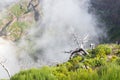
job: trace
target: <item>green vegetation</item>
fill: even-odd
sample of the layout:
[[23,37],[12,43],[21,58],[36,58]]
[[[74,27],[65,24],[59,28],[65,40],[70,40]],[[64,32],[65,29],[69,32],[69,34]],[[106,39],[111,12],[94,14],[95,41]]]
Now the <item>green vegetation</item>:
[[10,8],[10,10],[11,14],[17,18],[18,18],[24,14],[27,9],[24,7],[23,8],[20,4],[16,4],[14,5]]
[[112,49],[107,45],[100,45],[96,47],[93,52],[94,52],[94,55],[95,53],[97,57],[102,57],[100,58],[104,57],[103,58],[107,56],[105,55],[109,55],[112,51]]
[[22,71],[18,74],[16,74],[13,78],[12,76],[11,80],[56,80],[54,75],[52,73],[49,67],[44,67],[40,69],[33,69],[26,71]]
[[[66,62],[61,64],[57,64],[56,66],[48,67],[43,67],[39,69],[33,69],[22,71],[18,73],[13,76],[12,76],[10,80],[119,80],[120,78],[120,57],[116,55],[118,55],[120,46],[119,45],[111,44],[112,45],[105,44],[101,44],[103,45],[99,45],[92,51],[93,50],[89,50],[90,55],[88,56],[76,56]],[[103,53],[105,57],[101,57],[100,54],[103,55]],[[99,57],[98,55],[99,53]]]
[[18,21],[20,22],[17,21],[15,22],[11,25],[11,26],[7,28],[7,32],[9,33],[9,37],[13,40],[17,40],[20,39],[20,38],[23,33],[23,32],[27,27],[28,26],[27,23],[23,22]]
[[[10,80],[120,80],[120,46],[115,44],[100,44],[102,45],[98,45],[95,49],[91,50],[87,50],[90,54],[86,56],[75,56],[70,60],[61,64],[57,64],[56,66],[48,67],[50,66],[39,68],[35,68],[28,70],[21,71],[13,76],[12,76]],[[26,29],[29,28],[30,24],[33,25],[34,22],[33,17],[34,19],[33,13],[28,11],[28,13],[26,13],[28,4],[27,0],[24,0],[23,0],[22,4],[17,3],[9,7],[8,11],[5,12],[7,16],[6,15],[4,19],[2,18],[0,19],[0,23],[1,27],[0,28],[2,28],[8,21],[12,20],[12,23],[7,27],[6,32],[8,33],[7,38],[8,36],[11,40],[15,41],[20,39],[22,35],[24,35]],[[119,38],[120,31],[119,30],[120,28],[118,23],[116,22],[120,20],[115,20],[118,18],[112,18],[116,16],[111,17],[111,14],[115,11],[105,10],[105,8],[104,7],[98,10],[99,6],[97,3],[98,7],[95,5],[96,7],[96,13],[100,15],[101,20],[99,20],[103,23],[104,22],[108,27],[109,25],[108,32],[110,41],[111,41],[119,40],[120,36]],[[30,53],[34,53],[34,49],[33,51],[32,48],[34,44],[34,42],[32,42],[28,41],[28,42],[30,46]],[[109,13],[109,16],[107,15],[105,13]],[[101,1],[105,1],[107,0],[103,0]],[[93,8],[94,6],[95,2],[93,5]],[[109,0],[107,1],[111,2]],[[107,2],[106,4],[108,4]],[[113,8],[112,10],[114,10]],[[110,13],[111,11],[112,13]],[[118,14],[117,16],[119,16]],[[24,2],[25,1],[25,4]]]

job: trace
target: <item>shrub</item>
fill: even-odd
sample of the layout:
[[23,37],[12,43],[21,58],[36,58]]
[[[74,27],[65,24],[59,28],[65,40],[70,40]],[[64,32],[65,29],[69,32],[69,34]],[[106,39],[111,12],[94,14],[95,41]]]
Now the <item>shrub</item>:
[[117,58],[116,61],[117,64],[120,65],[120,58]]
[[96,71],[85,69],[80,69],[75,72],[71,72],[70,74],[71,76],[71,80],[96,80],[98,77]]
[[56,80],[56,78],[52,73],[50,69],[51,68],[45,67],[44,67],[40,69],[32,69],[28,70],[19,72],[21,73],[16,74],[13,76],[12,76],[10,80]]
[[112,50],[108,45],[98,45],[94,50],[94,55],[95,53],[97,57],[101,57],[102,58],[107,57],[105,56],[109,54],[113,51]]
[[111,59],[110,58],[110,62],[112,62],[116,61],[118,57],[114,55],[113,55]]
[[108,64],[106,65],[101,67],[97,72],[98,72],[99,80],[120,80],[120,66],[115,64],[116,63],[110,63],[112,64]]
[[98,67],[106,64],[106,58],[94,58],[92,62],[92,66],[94,67]]
[[68,69],[64,66],[60,66],[58,67],[55,69],[54,69],[53,73],[56,77],[58,80],[66,80],[67,79],[69,74]]
[[74,57],[70,60],[67,62],[70,62],[72,65],[70,69],[68,70],[74,70],[72,71],[79,69],[77,68],[81,67],[80,62],[84,59],[80,56],[76,56]]
[[106,58],[100,58],[96,57],[91,59],[86,59],[84,62],[85,65],[88,66],[93,67],[91,68],[99,67],[106,64]]
[[84,59],[80,56],[76,56],[69,60],[70,63],[75,64],[80,62]]

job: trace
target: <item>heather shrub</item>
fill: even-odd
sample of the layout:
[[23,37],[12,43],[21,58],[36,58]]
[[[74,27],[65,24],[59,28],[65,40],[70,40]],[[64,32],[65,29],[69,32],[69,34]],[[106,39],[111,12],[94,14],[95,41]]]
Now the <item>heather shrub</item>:
[[12,76],[10,80],[56,80],[55,76],[53,75],[49,67],[44,67],[40,69],[34,69],[36,68],[33,69],[22,71],[17,74],[16,73],[13,77]]
[[107,56],[105,55],[110,55],[108,54],[112,53],[112,49],[107,45],[98,45],[94,50],[94,54],[98,57],[103,58]]

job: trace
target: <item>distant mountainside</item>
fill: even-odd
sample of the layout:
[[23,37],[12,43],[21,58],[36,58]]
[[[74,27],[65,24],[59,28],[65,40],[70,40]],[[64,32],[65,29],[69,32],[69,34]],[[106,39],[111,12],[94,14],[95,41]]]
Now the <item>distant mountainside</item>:
[[33,25],[34,24],[39,20],[40,14],[39,2],[38,1],[40,0],[23,0],[19,1],[18,2],[16,1],[15,3],[11,3],[11,6],[9,2],[9,6],[8,7],[4,7],[7,5],[4,6],[3,4],[3,8],[6,8],[3,10],[1,10],[0,15],[0,36],[2,36],[9,39],[13,41],[16,41],[20,39],[21,37],[22,36],[26,34],[26,29],[30,28],[32,24]]
[[[1,29],[0,33],[0,37],[2,35],[8,35],[6,36],[10,38],[10,39],[14,41],[14,40],[18,40],[22,34],[23,36],[24,34],[25,28],[30,27],[30,25],[35,24],[33,23],[37,23],[36,22],[40,16],[41,12],[39,3],[38,1],[40,0],[23,0],[21,1],[14,3],[16,4],[12,4],[5,10],[0,12],[0,26],[1,24],[0,29]],[[119,27],[120,23],[120,0],[90,0],[91,5],[90,8],[90,12],[91,12],[96,15],[98,19],[100,22],[100,24],[98,24],[98,27],[102,27],[106,28],[108,36],[107,39],[103,39],[106,40],[108,42],[114,42],[118,40],[120,40],[120,25]],[[106,25],[101,25],[101,23],[104,24]]]
[[90,11],[94,13],[98,18],[101,23],[105,24],[105,26],[99,26],[101,27],[105,27],[107,29],[108,37],[110,42],[114,42],[118,40],[120,40],[120,0],[91,0],[91,6]]

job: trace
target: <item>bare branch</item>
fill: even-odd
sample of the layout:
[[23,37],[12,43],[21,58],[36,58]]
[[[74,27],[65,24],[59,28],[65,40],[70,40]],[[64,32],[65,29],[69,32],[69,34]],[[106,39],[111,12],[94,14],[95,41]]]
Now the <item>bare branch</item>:
[[7,73],[9,78],[11,77],[9,72],[7,68],[5,66],[5,64],[4,66],[1,62],[0,64],[4,69]]
[[75,33],[73,33],[74,41],[77,45],[79,48],[80,46],[80,42],[78,40],[77,35],[76,37]]
[[84,55],[88,55],[89,53],[85,50],[81,48],[79,49],[77,49],[72,52],[71,53],[69,60],[70,59],[71,59],[73,55],[79,53],[77,52],[81,53],[79,52],[84,52]]
[[3,58],[5,57],[0,57],[1,61],[0,59],[0,64],[7,73],[9,78],[11,77],[10,73],[3,63],[5,63],[7,59]]
[[39,4],[40,2],[41,1],[37,0],[37,2],[38,3],[34,4],[33,3],[34,0],[32,0],[28,3],[27,10],[25,13],[27,13],[31,11],[34,11],[34,17],[35,21],[38,21],[39,19],[40,14],[38,10],[36,10],[36,8]]
[[33,1],[35,0],[32,0],[28,3],[27,8],[27,12],[24,13],[27,13],[33,10],[33,11],[37,9],[35,9],[39,4],[40,3],[39,0],[37,0],[37,2],[34,6]]
[[88,33],[83,39],[83,41],[87,40],[89,36]]

